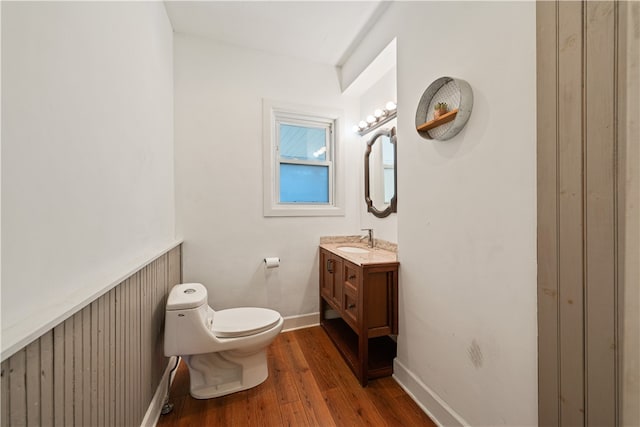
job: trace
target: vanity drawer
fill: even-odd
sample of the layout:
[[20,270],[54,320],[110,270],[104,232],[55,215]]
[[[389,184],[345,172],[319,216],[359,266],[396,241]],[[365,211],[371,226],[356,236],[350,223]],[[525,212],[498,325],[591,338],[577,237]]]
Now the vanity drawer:
[[345,283],[350,285],[357,291],[359,288],[359,284],[361,273],[361,268],[347,261],[344,261],[344,279]]
[[358,296],[356,290],[349,285],[347,283],[343,289],[342,307],[343,319],[353,328],[356,333],[360,332],[358,327],[359,321],[359,315]]

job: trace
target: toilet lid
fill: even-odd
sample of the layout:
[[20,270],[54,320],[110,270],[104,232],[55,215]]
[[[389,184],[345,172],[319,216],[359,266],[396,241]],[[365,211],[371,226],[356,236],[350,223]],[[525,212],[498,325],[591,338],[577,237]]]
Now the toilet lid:
[[263,308],[245,307],[222,310],[215,312],[211,329],[214,334],[219,337],[239,337],[257,334],[271,328],[277,324],[281,317],[279,313],[273,310]]

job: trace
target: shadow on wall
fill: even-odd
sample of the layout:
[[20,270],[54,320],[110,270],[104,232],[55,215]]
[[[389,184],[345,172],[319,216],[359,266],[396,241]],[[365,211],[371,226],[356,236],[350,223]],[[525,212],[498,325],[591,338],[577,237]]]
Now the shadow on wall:
[[[255,267],[246,290],[246,292],[254,293],[252,299],[258,296],[261,303],[259,304],[269,308],[277,308],[281,310],[282,302],[291,298],[288,290],[296,288],[295,284],[283,282],[282,278],[287,276],[286,271],[280,272],[283,268],[282,264],[274,268],[266,268],[265,263],[260,261]],[[284,317],[294,315],[302,315],[311,314],[311,312],[317,312],[318,288],[317,284],[318,276],[318,269],[316,261],[310,263],[306,281],[307,285],[304,290],[303,295],[299,295],[296,299],[300,301],[300,306],[293,308],[293,312],[288,313],[284,312],[281,313]],[[312,310],[309,310],[308,301],[315,301]]]
[[[426,141],[432,143],[435,151],[437,151],[440,156],[448,158],[461,157],[473,151],[480,141],[485,141],[484,137],[487,127],[490,122],[491,109],[485,95],[475,87],[472,86],[473,90],[473,111],[466,126],[452,140],[439,142],[440,141]],[[472,136],[468,136],[469,129],[472,129]]]
[[278,307],[283,298],[283,285],[280,276],[280,267],[271,268],[267,268],[265,262],[261,261],[255,266],[249,282],[246,292],[256,293],[262,296],[260,299],[266,307]]

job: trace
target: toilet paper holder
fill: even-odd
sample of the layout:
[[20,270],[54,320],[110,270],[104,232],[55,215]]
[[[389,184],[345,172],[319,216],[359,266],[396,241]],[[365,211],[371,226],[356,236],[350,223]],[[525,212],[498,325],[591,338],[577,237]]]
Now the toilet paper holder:
[[267,257],[263,259],[266,268],[275,268],[279,267],[280,262],[280,258],[278,257]]

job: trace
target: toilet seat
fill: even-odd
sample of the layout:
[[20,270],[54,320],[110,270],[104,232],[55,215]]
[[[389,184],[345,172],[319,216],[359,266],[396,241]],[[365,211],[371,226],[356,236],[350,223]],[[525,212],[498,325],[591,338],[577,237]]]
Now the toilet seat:
[[247,307],[235,308],[215,311],[211,327],[211,331],[218,337],[225,338],[242,337],[257,334],[272,328],[278,323],[281,317],[279,313],[273,310],[263,308]]

